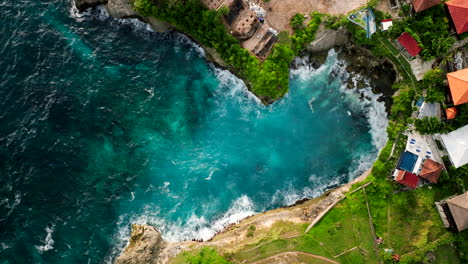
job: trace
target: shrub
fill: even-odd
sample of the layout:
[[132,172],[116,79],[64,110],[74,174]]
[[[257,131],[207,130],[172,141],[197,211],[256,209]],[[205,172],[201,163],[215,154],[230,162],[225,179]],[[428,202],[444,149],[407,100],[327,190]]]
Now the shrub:
[[390,113],[391,120],[392,119],[404,118],[405,119],[411,116],[412,110],[412,105],[411,107],[412,100],[414,96],[414,91],[410,89],[406,88],[405,90],[400,90],[400,91],[399,95],[393,97],[394,100]]
[[230,264],[230,262],[225,259],[220,255],[218,254],[214,248],[208,247],[204,247],[199,251],[194,253],[192,252],[185,252],[183,253],[185,262],[187,263],[196,264]]
[[444,81],[445,77],[440,69],[434,69],[436,70],[431,70],[426,73],[423,78],[422,82],[422,86],[427,89],[427,95],[425,99],[426,102],[438,102],[443,103],[445,99],[444,88]]
[[425,117],[421,119],[417,119],[415,122],[415,126],[417,131],[423,134],[428,134],[443,133],[448,131],[448,129],[446,125],[438,119],[434,117]]
[[291,20],[290,23],[291,26],[296,33],[304,28],[304,22],[305,18],[303,14],[298,13],[294,15]]

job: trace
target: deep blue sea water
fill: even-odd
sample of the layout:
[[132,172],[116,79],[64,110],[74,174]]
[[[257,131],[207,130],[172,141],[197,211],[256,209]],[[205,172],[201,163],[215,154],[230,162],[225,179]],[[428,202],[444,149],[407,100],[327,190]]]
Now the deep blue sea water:
[[228,224],[254,213],[294,203],[298,199],[317,196],[328,189],[349,181],[369,168],[386,139],[385,128],[387,120],[383,104],[369,89],[346,89],[344,84],[346,63],[338,59],[335,51],[330,51],[327,62],[316,71],[303,60],[297,59],[298,68],[291,71],[290,94],[272,106],[264,107],[247,90],[241,81],[225,70],[218,69],[205,61],[203,51],[186,37],[176,33],[157,33],[150,31],[146,25],[135,20],[116,20],[108,17],[102,8],[79,14],[72,12],[72,5],[68,0],[18,1],[0,0],[0,263],[110,263],[125,245],[132,222],[152,224],[159,228],[167,240],[207,239]]

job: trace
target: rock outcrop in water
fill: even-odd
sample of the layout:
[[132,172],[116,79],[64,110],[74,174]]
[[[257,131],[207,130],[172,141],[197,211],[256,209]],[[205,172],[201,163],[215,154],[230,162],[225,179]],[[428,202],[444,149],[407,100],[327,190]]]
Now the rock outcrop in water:
[[109,1],[107,0],[74,0],[76,7],[81,11],[85,10],[87,8],[98,5],[105,4]]
[[81,12],[87,8],[99,5],[104,5],[107,11],[112,17],[119,18],[136,18],[147,23],[156,31],[160,32],[164,32],[168,31],[171,27],[168,23],[160,21],[154,18],[143,17],[134,10],[133,0],[74,0],[76,6]]
[[166,242],[164,242],[159,231],[155,228],[150,226],[133,224],[131,236],[129,240],[129,245],[125,249],[125,250],[117,259],[115,263],[118,264],[127,264],[154,263],[158,263],[159,256],[162,250],[165,246]]

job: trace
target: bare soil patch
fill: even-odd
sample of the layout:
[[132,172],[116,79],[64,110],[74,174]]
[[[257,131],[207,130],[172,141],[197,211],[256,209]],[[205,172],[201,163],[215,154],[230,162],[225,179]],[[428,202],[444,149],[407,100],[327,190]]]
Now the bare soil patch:
[[268,14],[266,18],[269,24],[274,28],[280,31],[287,30],[292,33],[292,30],[289,24],[291,17],[298,13],[309,14],[312,12],[316,11],[333,15],[345,14],[357,9],[367,4],[367,0],[345,0],[347,1],[339,0],[271,0],[266,3],[261,4]]

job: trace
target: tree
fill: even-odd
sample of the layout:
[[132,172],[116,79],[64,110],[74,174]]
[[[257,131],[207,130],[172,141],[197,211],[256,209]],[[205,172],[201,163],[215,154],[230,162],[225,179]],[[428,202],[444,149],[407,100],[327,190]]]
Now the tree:
[[425,89],[427,89],[427,95],[425,99],[426,102],[438,102],[443,103],[445,99],[444,88],[444,81],[443,83],[444,77],[443,72],[439,69],[429,70],[424,76],[423,79],[422,84]]
[[447,125],[434,117],[425,117],[421,119],[417,119],[415,122],[415,126],[417,131],[423,134],[428,134],[443,133],[448,131]]
[[291,27],[292,27],[295,32],[302,30],[304,27],[304,22],[305,18],[303,14],[296,13],[292,18],[290,22]]

